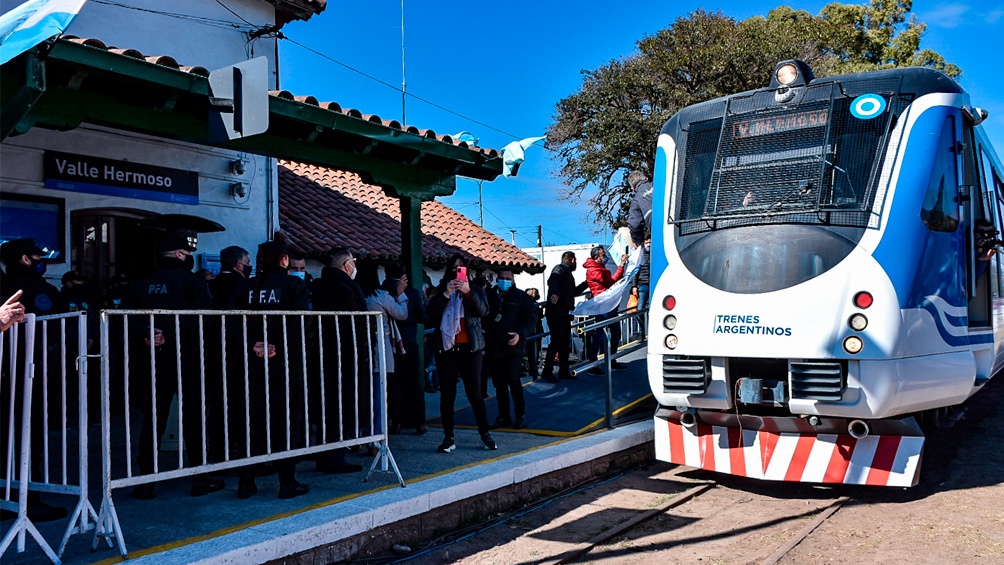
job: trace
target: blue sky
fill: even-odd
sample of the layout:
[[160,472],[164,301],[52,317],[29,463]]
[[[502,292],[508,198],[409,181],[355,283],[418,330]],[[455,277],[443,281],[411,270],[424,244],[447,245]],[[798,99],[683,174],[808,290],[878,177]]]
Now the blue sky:
[[[555,104],[581,86],[581,73],[634,53],[636,42],[697,9],[718,10],[736,19],[766,14],[780,3],[755,0],[709,4],[693,1],[639,0],[628,2],[512,0],[502,3],[449,0],[405,0],[405,72],[408,92],[435,105],[407,97],[406,123],[445,134],[470,131],[483,147],[500,149],[514,139],[542,135],[552,120]],[[401,0],[372,0],[361,2],[329,0],[326,11],[307,22],[290,23],[283,31],[290,39],[340,62],[336,64],[286,40],[280,43],[281,87],[300,95],[312,95],[388,119],[401,119],[402,106],[400,88],[402,72]],[[988,109],[991,117],[985,124],[999,154],[1004,153],[1004,86],[999,59],[1004,43],[1004,0],[949,2],[915,0],[913,14],[929,25],[920,47],[934,49],[963,69],[962,84],[971,95],[974,105]],[[531,147],[518,176],[483,183],[484,227],[511,242],[514,229],[518,246],[536,245],[536,225],[542,224],[545,244],[604,242],[611,237],[586,220],[588,194],[581,202],[560,199],[566,188],[555,175],[557,164],[543,147]],[[479,221],[478,183],[459,178],[457,194],[442,200],[475,221]],[[797,1],[784,4],[818,14],[827,1]]]

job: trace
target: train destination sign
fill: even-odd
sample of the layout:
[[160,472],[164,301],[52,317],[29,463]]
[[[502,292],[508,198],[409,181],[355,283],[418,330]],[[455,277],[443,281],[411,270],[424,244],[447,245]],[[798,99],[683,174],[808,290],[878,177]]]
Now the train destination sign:
[[816,110],[758,119],[736,122],[732,128],[732,135],[734,139],[738,139],[776,133],[780,133],[819,126],[825,126],[828,121],[829,110]]
[[45,188],[75,192],[194,205],[199,205],[199,176],[197,172],[101,158],[50,151],[44,153]]

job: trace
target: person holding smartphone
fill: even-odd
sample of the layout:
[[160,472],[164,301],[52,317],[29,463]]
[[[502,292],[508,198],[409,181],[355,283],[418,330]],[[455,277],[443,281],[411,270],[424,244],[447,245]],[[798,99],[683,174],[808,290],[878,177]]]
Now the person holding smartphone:
[[441,453],[450,453],[456,449],[454,433],[454,412],[458,381],[463,381],[466,396],[473,411],[482,443],[485,449],[494,450],[498,447],[490,433],[485,404],[480,392],[480,379],[485,343],[481,320],[489,311],[488,301],[484,290],[469,284],[466,261],[461,255],[454,255],[448,263],[443,279],[435,294],[430,298],[427,308],[427,326],[435,329],[429,346],[435,351],[440,382],[440,410],[445,440],[436,449]]

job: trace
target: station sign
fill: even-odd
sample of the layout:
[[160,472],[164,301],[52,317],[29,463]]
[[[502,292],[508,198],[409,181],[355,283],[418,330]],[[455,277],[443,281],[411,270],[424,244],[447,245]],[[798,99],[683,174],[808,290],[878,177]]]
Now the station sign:
[[199,205],[199,176],[197,172],[109,159],[50,151],[44,153],[44,182],[46,188],[74,192],[193,205]]

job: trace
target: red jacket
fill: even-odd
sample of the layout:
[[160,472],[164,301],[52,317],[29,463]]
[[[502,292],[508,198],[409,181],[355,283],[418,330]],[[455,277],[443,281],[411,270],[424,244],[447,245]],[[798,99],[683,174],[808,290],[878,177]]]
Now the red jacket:
[[620,266],[612,275],[608,269],[591,258],[588,258],[583,264],[586,270],[586,282],[594,298],[610,287],[624,275],[624,267]]

